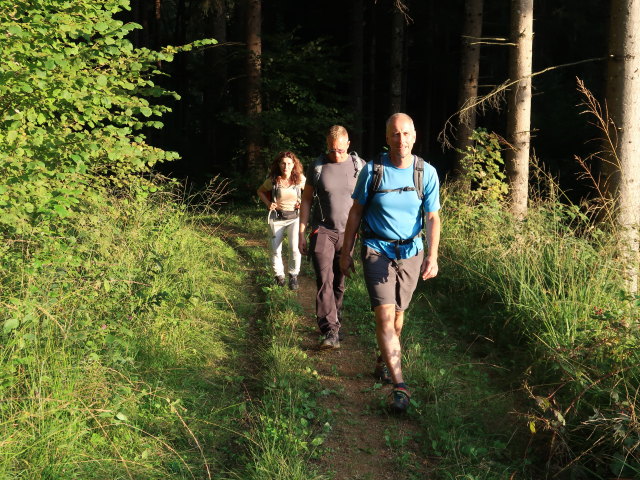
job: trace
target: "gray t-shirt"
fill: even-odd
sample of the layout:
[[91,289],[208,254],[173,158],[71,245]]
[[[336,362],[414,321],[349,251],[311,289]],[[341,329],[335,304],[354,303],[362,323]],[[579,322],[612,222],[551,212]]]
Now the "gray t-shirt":
[[307,185],[313,185],[314,193],[318,196],[318,200],[314,200],[311,225],[314,230],[319,226],[340,232],[344,231],[349,211],[353,202],[351,198],[357,179],[357,174],[351,154],[344,162],[335,163],[328,161],[324,156],[320,178],[317,185],[314,185],[315,171],[314,165],[315,161],[310,164],[307,171]]

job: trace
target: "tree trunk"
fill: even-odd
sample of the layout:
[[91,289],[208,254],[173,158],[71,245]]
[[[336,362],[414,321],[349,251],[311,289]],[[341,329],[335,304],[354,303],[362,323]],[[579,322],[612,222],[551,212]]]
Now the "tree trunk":
[[638,261],[640,210],[640,104],[638,100],[640,93],[640,0],[612,0],[609,40],[609,56],[606,97],[610,120],[610,134],[615,144],[611,157],[602,165],[602,170],[606,192],[611,198],[616,200],[616,217],[621,236],[621,256],[624,262],[626,287],[630,293],[635,294],[638,288]]
[[527,214],[530,138],[531,106],[531,84],[533,33],[533,0],[512,0],[511,17],[511,40],[516,45],[512,47],[509,64],[510,80],[518,82],[509,90],[508,105],[507,138],[511,145],[506,156],[506,170],[510,188],[510,209],[516,218],[522,219]]
[[352,71],[351,88],[351,103],[354,116],[354,122],[350,134],[352,148],[361,151],[363,147],[363,99],[364,87],[363,83],[364,71],[364,25],[363,0],[354,0],[352,3],[352,19],[350,31],[351,39],[351,51],[352,55],[351,62]]
[[399,8],[394,8],[391,21],[392,25],[390,52],[390,114],[396,113],[401,111],[402,95],[402,82],[404,43],[404,34],[405,30],[404,26],[405,18]]
[[367,150],[370,157],[377,153],[376,121],[376,92],[375,83],[372,79],[377,78],[376,57],[377,50],[376,35],[377,28],[376,15],[376,5],[372,4],[370,7],[369,25],[368,26],[370,41],[368,47],[368,78],[371,80],[367,82],[368,87],[367,118]]
[[262,172],[263,167],[260,163],[261,137],[261,129],[259,125],[259,115],[262,111],[261,92],[261,24],[262,20],[261,5],[261,0],[244,0],[247,2],[246,9],[246,41],[248,49],[247,64],[247,85],[245,101],[246,112],[249,122],[247,134],[247,166],[249,172]]
[[[216,46],[205,50],[205,56],[207,75],[207,81],[204,87],[203,96],[204,107],[203,134],[207,152],[213,157],[216,147],[216,114],[221,101],[227,88],[228,71],[225,53],[225,47]],[[225,43],[227,39],[226,16],[226,4],[224,0],[214,0],[210,5],[207,12],[206,35],[217,40],[219,45]],[[210,161],[215,160],[210,157]]]
[[[482,34],[483,8],[483,0],[465,0],[465,15],[461,45],[460,85],[458,99],[458,107],[461,111],[472,98],[477,98],[480,56],[480,38]],[[454,166],[454,176],[459,177],[464,176],[465,170],[462,160],[468,147],[472,145],[470,137],[476,126],[476,108],[471,108],[460,114],[458,126],[456,147],[458,151],[457,160]]]
[[[190,131],[188,118],[189,114],[185,101],[175,102],[173,109],[174,125],[174,138],[178,145],[177,149],[182,153],[189,152],[188,132]],[[191,79],[187,72],[187,59],[185,55],[176,55],[173,63],[172,74],[172,80],[175,90],[185,97],[189,90],[189,86]],[[186,0],[179,0],[176,5],[173,44],[176,45],[184,45],[187,41],[187,35],[189,19],[187,12]],[[156,20],[158,20],[159,10],[157,11],[158,1],[156,0]]]

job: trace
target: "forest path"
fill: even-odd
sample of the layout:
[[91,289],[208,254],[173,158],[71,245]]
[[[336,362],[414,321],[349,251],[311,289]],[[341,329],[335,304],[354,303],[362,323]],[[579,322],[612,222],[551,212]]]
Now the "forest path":
[[[503,366],[499,349],[492,348],[491,339],[472,332],[457,332],[453,325],[462,310],[469,308],[456,294],[451,298],[434,291],[428,299],[423,292],[415,297],[415,315],[427,315],[433,328],[406,328],[408,345],[417,344],[422,349],[419,357],[413,351],[413,361],[423,362],[427,368],[413,368],[423,376],[416,381],[419,402],[405,415],[390,415],[386,408],[391,387],[380,385],[372,376],[377,353],[374,343],[374,322],[365,300],[350,298],[357,315],[370,315],[369,319],[347,317],[343,320],[341,349],[324,351],[318,348],[321,338],[315,319],[315,277],[310,263],[304,258],[297,292],[286,291],[301,305],[297,328],[301,349],[308,355],[320,383],[320,394],[315,398],[320,408],[329,411],[328,422],[331,428],[317,452],[320,457],[310,460],[321,478],[336,480],[409,480],[450,477],[461,472],[478,472],[495,474],[495,478],[509,478],[514,471],[520,471],[531,442],[526,426],[515,412],[522,411],[522,395],[513,388],[510,369]],[[230,244],[254,258],[264,258],[256,254],[256,249],[267,249],[265,238],[252,229],[239,226],[228,232]],[[348,288],[355,279],[348,279],[347,295],[362,295]],[[463,448],[483,452],[480,456],[463,452]]]
[[[343,338],[340,349],[327,351],[318,349],[321,338],[315,316],[316,285],[313,269],[304,256],[299,281],[299,290],[293,293],[303,312],[298,328],[302,341],[300,347],[312,361],[313,367],[317,372],[322,392],[318,400],[320,407],[331,412],[329,421],[331,430],[320,447],[321,457],[313,460],[320,474],[333,480],[399,480],[419,478],[427,478],[427,461],[419,458],[418,445],[412,438],[421,431],[415,420],[408,416],[390,415],[386,408],[391,386],[378,384],[372,374],[378,352],[368,346],[350,326],[348,317],[344,319],[341,331]],[[266,249],[265,240],[242,228],[225,226],[208,232],[223,236],[242,255],[246,255],[246,249]],[[402,447],[403,463],[412,465],[411,472],[404,471],[399,464],[398,451],[393,449],[390,431],[393,438],[403,438],[407,440]],[[259,361],[254,358],[247,367],[248,371],[254,370]],[[286,248],[283,248],[284,263],[288,261]],[[372,333],[374,328],[373,317],[371,323]],[[255,371],[248,376],[258,375]],[[417,473],[416,466],[422,466]]]
[[304,317],[300,326],[303,339],[301,347],[313,361],[324,393],[321,397],[320,403],[323,408],[331,411],[331,431],[322,447],[324,454],[317,462],[321,472],[330,474],[335,480],[399,480],[405,478],[389,440],[389,432],[393,430],[395,436],[409,439],[404,446],[403,454],[413,457],[411,463],[426,466],[426,462],[418,459],[418,445],[411,439],[420,428],[407,417],[387,414],[385,406],[392,386],[381,386],[372,375],[377,354],[371,347],[365,347],[355,332],[350,331],[348,318],[343,322],[341,348],[334,350],[319,350],[318,346],[321,339],[315,318],[315,301],[316,291],[315,280],[311,275],[300,275],[300,287],[297,298],[304,310]]

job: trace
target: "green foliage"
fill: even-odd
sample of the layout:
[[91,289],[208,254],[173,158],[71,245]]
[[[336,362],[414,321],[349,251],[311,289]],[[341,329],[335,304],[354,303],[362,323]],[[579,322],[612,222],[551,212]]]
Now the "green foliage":
[[241,354],[249,349],[244,345],[249,316],[253,313],[253,300],[245,289],[247,274],[235,252],[218,237],[208,236],[188,226],[186,209],[175,202],[173,193],[161,190],[146,199],[103,197],[100,202],[87,202],[84,216],[70,220],[57,242],[43,242],[24,235],[6,243],[0,280],[0,397],[0,441],[3,455],[0,459],[0,478],[190,478],[206,469],[235,469],[242,433],[235,430],[246,409],[243,395]]
[[[323,38],[304,43],[293,32],[265,37],[265,46],[262,59],[262,86],[263,110],[257,120],[263,133],[264,143],[262,154],[266,167],[277,152],[287,149],[294,151],[301,158],[315,156],[325,148],[324,137],[329,127],[334,124],[349,125],[350,119],[346,110],[347,100],[340,87],[346,80],[345,73],[348,67],[336,60],[337,52]],[[249,120],[243,114],[230,116],[230,121],[246,127]]]
[[[440,280],[444,295],[464,295],[471,302],[485,305],[482,314],[472,309],[463,315],[465,328],[494,339],[499,347],[527,364],[520,372],[520,381],[529,396],[530,408],[521,413],[533,435],[541,441],[552,431],[554,442],[550,452],[558,462],[572,462],[603,475],[615,458],[625,457],[631,467],[639,461],[639,453],[628,445],[639,435],[634,418],[625,420],[618,412],[635,408],[640,379],[638,348],[640,337],[637,332],[638,310],[634,299],[627,299],[620,293],[622,285],[614,235],[597,230],[578,206],[559,203],[556,185],[547,185],[530,207],[526,220],[515,222],[510,213],[496,206],[479,210],[445,191],[443,222],[446,227],[441,243],[443,259]],[[616,401],[611,396],[611,391],[616,392]]]
[[79,207],[80,200],[106,184],[122,187],[139,183],[139,175],[147,172],[156,162],[177,158],[177,154],[160,150],[147,144],[141,129],[162,127],[159,117],[169,109],[156,100],[172,94],[157,86],[152,79],[158,72],[157,63],[171,60],[178,48],[170,47],[164,52],[153,52],[147,49],[135,49],[126,37],[137,25],[114,19],[115,14],[129,7],[129,0],[69,1],[46,0],[39,1],[20,0],[6,3],[0,10],[0,29],[3,33],[3,62],[0,68],[0,175],[4,180],[0,192],[0,227],[11,232],[25,233],[36,226],[41,231],[52,221],[63,219]]
[[472,134],[473,145],[467,147],[461,162],[463,171],[465,176],[464,181],[471,184],[470,198],[475,204],[501,203],[508,192],[508,187],[504,170],[504,163],[499,138],[495,133],[490,133],[479,127]]

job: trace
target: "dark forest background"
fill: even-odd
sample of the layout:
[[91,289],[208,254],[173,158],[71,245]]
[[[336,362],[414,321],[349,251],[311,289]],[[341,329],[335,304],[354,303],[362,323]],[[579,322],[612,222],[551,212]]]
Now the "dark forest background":
[[[342,123],[351,131],[352,149],[369,159],[384,147],[384,122],[390,113],[389,86],[391,20],[395,4],[392,0],[363,1],[364,58],[362,111],[356,111],[350,96],[353,76],[353,32],[359,28],[353,19],[355,2],[331,0],[317,1],[271,0],[262,3],[262,88],[263,110],[259,120],[263,130],[261,162],[266,166],[276,151],[292,148],[305,163],[324,150],[324,133],[331,124]],[[166,45],[179,45],[201,38],[216,38],[221,44],[200,51],[179,54],[174,62],[160,65],[167,75],[158,82],[182,96],[174,104],[162,131],[148,131],[150,142],[164,149],[177,151],[183,159],[160,167],[163,173],[201,183],[217,174],[247,183],[265,172],[247,172],[246,149],[247,118],[243,106],[246,75],[245,2],[217,0],[134,0],[127,19],[144,26],[133,34],[136,46],[156,49]],[[575,178],[580,171],[573,156],[585,157],[596,149],[597,132],[582,113],[582,99],[576,88],[576,76],[601,100],[604,82],[608,11],[608,2],[597,0],[540,0],[535,3],[534,44],[534,72],[556,67],[533,78],[532,152],[560,181],[573,198],[585,194]],[[405,1],[408,8],[403,57],[402,110],[413,116],[419,136],[414,150],[435,165],[442,178],[452,169],[455,153],[437,141],[447,119],[457,111],[461,38],[464,1]],[[485,1],[481,55],[479,95],[484,95],[507,80],[509,21],[509,1]],[[477,125],[504,136],[506,118],[504,104],[502,110],[488,109],[478,117]],[[362,119],[362,132],[355,128],[357,115]]]

